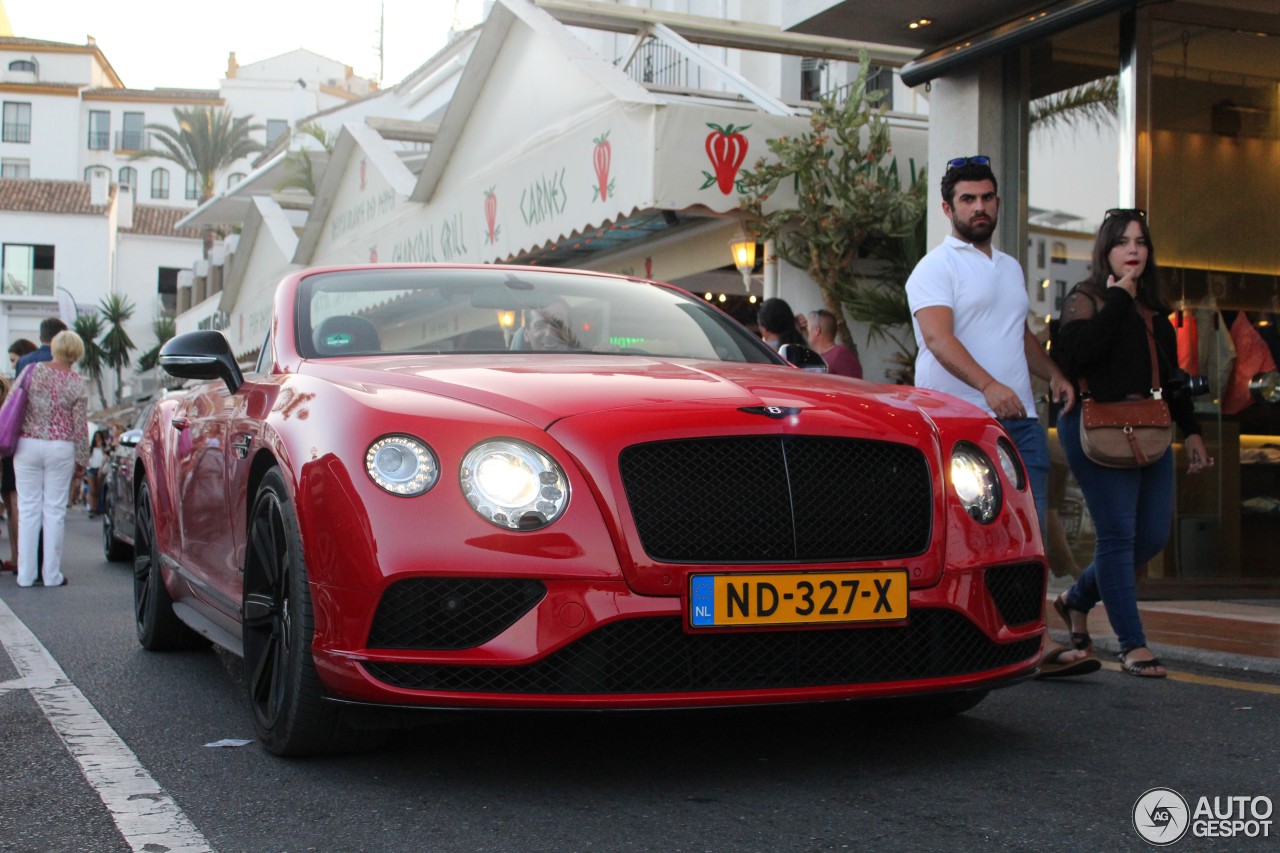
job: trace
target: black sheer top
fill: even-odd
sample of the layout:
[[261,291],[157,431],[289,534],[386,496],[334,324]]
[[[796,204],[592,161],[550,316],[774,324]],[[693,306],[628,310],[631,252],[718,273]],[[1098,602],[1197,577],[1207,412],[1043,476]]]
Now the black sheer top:
[[[1066,298],[1061,314],[1060,327],[1051,352],[1053,359],[1077,388],[1082,377],[1087,380],[1091,396],[1101,402],[1117,401],[1133,395],[1148,396],[1151,389],[1151,368],[1146,325],[1134,299],[1122,287],[1108,287],[1101,298],[1085,289],[1088,285],[1077,285]],[[1177,365],[1177,341],[1173,327],[1163,313],[1155,312],[1152,319],[1162,387],[1167,388],[1170,375]],[[1201,433],[1190,396],[1165,394],[1172,415],[1185,437]]]

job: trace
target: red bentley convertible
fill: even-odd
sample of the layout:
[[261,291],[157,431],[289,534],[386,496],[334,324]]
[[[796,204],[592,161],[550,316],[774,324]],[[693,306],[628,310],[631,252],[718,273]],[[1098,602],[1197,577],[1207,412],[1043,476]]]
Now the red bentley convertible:
[[960,713],[995,688],[1033,675],[1042,638],[1046,567],[1020,459],[995,421],[951,397],[904,387],[882,386],[797,369],[716,308],[671,286],[607,275],[530,267],[379,266],[301,270],[279,284],[269,333],[253,371],[243,374],[220,332],[180,334],[163,347],[160,363],[173,375],[203,381],[152,406],[136,456],[135,607],[137,634],[145,649],[170,649],[202,636],[244,657],[249,697],[262,743],[283,756],[323,751],[359,727],[364,707],[641,709],[904,697],[936,713]]

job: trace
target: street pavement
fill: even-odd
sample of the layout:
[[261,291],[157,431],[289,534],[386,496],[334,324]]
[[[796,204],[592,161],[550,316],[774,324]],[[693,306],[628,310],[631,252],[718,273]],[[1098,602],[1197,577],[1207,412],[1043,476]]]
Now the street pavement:
[[[132,633],[129,565],[102,561],[98,526],[80,513],[69,520],[65,588],[19,590],[7,574],[0,585],[0,852],[147,851],[534,851],[1017,850],[1148,850],[1135,825],[1135,809],[1146,792],[1164,786],[1187,799],[1184,824],[1202,797],[1224,808],[1280,801],[1280,680],[1246,655],[1157,640],[1152,645],[1170,662],[1171,678],[1153,682],[1121,674],[1113,663],[1090,677],[1030,682],[997,692],[961,718],[928,722],[864,714],[847,705],[682,713],[604,714],[442,714],[372,752],[298,761],[276,759],[254,743],[239,659],[208,650],[158,654],[140,650]],[[1275,849],[1276,826],[1265,836],[1207,834],[1207,824],[1176,843],[1173,850],[1258,851]],[[1268,621],[1249,609],[1243,629],[1246,634],[1266,634]],[[1108,659],[1102,614],[1091,625]],[[1225,624],[1242,613],[1204,616]],[[1204,625],[1180,634],[1210,636]],[[1168,614],[1190,605],[1163,604]]]

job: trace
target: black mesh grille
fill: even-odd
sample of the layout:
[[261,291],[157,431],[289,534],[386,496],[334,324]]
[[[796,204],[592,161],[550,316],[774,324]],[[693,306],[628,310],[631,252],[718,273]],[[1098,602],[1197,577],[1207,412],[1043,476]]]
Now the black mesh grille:
[[619,462],[628,501],[646,552],[655,560],[671,562],[766,562],[859,560],[902,557],[923,553],[929,542],[932,508],[930,475],[925,457],[915,448],[890,442],[802,436],[762,436],[661,442],[631,446],[622,452]]
[[832,630],[689,635],[683,631],[679,618],[634,619],[608,625],[534,664],[515,667],[459,666],[369,663],[364,666],[377,679],[401,688],[471,693],[550,694],[613,694],[768,689],[914,680],[976,673],[1014,664],[1038,655],[1040,637],[1005,645],[993,643],[962,615],[946,610],[918,610],[906,626]]
[[1024,625],[1035,621],[1042,616],[1045,598],[1045,576],[1043,566],[1033,563],[992,567],[984,575],[988,590],[1004,622],[1011,626]]
[[536,605],[545,596],[545,587],[540,581],[527,579],[439,578],[413,578],[395,582],[384,592],[376,612],[369,639],[370,648],[429,649],[462,649],[481,645],[501,633]]

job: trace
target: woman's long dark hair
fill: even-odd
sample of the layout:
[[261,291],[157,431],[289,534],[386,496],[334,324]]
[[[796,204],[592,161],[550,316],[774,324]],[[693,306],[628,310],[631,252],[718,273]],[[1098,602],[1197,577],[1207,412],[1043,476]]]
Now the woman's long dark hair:
[[1137,282],[1137,301],[1153,311],[1167,315],[1171,310],[1162,297],[1160,279],[1156,257],[1156,252],[1145,216],[1130,210],[1107,215],[1098,231],[1093,251],[1091,275],[1079,285],[1101,297],[1105,296],[1109,276],[1113,275],[1109,260],[1109,253],[1121,239],[1130,222],[1138,222],[1148,250],[1148,258],[1144,269]]

